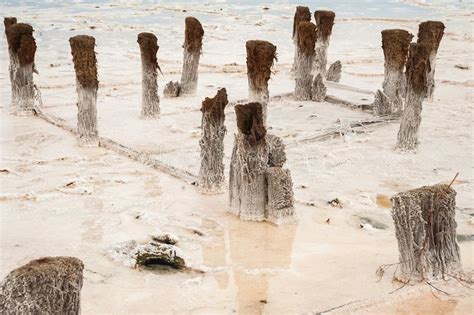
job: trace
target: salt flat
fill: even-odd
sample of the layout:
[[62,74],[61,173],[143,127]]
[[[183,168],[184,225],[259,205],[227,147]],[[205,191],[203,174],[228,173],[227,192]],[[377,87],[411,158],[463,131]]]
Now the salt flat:
[[[472,293],[455,281],[436,285],[452,293],[449,298],[435,291],[435,299],[426,285],[406,287],[390,294],[401,285],[391,282],[391,271],[380,282],[374,273],[380,265],[398,262],[398,251],[390,210],[383,201],[395,193],[420,186],[450,181],[459,172],[456,183],[458,235],[473,236],[473,155],[472,6],[436,5],[398,4],[390,15],[375,5],[374,12],[355,15],[353,8],[333,7],[337,15],[329,52],[330,62],[340,59],[343,65],[342,84],[364,91],[350,91],[338,85],[329,86],[329,94],[358,103],[371,102],[373,95],[362,92],[379,90],[383,77],[383,56],[380,40],[381,29],[400,27],[416,34],[419,21],[438,18],[447,25],[436,63],[437,88],[433,102],[424,101],[418,154],[400,154],[394,151],[399,125],[397,121],[349,129],[349,123],[372,118],[372,114],[331,103],[299,102],[286,95],[269,103],[269,132],[280,136],[287,146],[288,166],[292,174],[299,224],[276,227],[270,224],[241,222],[227,212],[227,195],[203,196],[189,183],[102,148],[79,148],[73,135],[36,117],[16,117],[9,113],[10,92],[6,41],[2,39],[0,83],[2,114],[1,150],[2,185],[0,202],[1,258],[0,276],[36,257],[51,255],[73,255],[85,261],[85,283],[82,292],[82,313],[87,314],[110,313],[259,313],[278,314],[318,312],[349,304],[334,311],[381,314],[409,313],[418,308],[421,313],[468,313],[473,308]],[[77,114],[75,82],[68,37],[84,33],[97,37],[99,80],[98,114],[100,135],[195,176],[199,169],[200,106],[204,97],[213,97],[219,87],[226,87],[231,102],[248,98],[244,42],[249,39],[266,39],[277,45],[278,58],[269,87],[271,97],[291,93],[295,85],[290,73],[293,52],[291,28],[295,4],[211,4],[207,5],[123,3],[77,4],[66,6],[0,5],[2,11],[34,26],[38,47],[36,62],[40,75],[34,77],[41,91],[45,113],[64,119],[64,125],[75,127]],[[164,73],[159,79],[160,92],[166,82],[180,78],[184,19],[189,14],[201,19],[205,33],[198,91],[195,97],[168,99],[161,97],[162,115],[159,120],[140,120],[141,84],[140,55],[135,35],[150,30],[157,35],[160,47],[157,59]],[[131,269],[105,254],[110,246],[129,239],[144,240],[155,230],[172,232],[180,238],[179,245],[194,270],[182,272]],[[227,169],[236,125],[232,103],[226,109],[225,163]],[[474,270],[473,241],[460,242],[463,269]],[[322,140],[318,136],[335,129],[342,135]],[[343,207],[331,207],[327,202],[338,197]],[[469,70],[455,68],[456,63],[469,65]]]

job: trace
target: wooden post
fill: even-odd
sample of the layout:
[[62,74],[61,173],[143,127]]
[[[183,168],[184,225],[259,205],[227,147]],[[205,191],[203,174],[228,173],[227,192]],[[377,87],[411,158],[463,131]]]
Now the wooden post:
[[[8,49],[9,55],[9,73],[11,88],[11,108],[16,109],[16,89],[14,89],[14,64],[13,66],[14,57],[12,49],[9,45]],[[7,43],[8,41],[8,37],[7,32],[10,26],[17,23],[17,18],[13,17],[5,17],[4,20],[5,34],[7,38]]]
[[298,33],[296,65],[295,88],[294,96],[296,100],[302,101],[311,99],[311,93],[313,77],[311,74],[315,51],[315,43],[317,38],[316,27],[313,23],[305,21],[298,23]]
[[283,168],[286,159],[285,146],[281,138],[276,136],[267,134],[266,140],[269,151],[268,167],[266,170],[265,176],[267,188],[266,220],[277,225],[283,223],[298,222],[296,211],[294,208],[294,201],[293,184],[290,172],[288,169]]
[[92,146],[98,145],[97,112],[96,105],[98,85],[97,72],[97,63],[94,49],[95,45],[95,38],[87,35],[78,35],[69,39],[76,77],[76,89],[78,96],[78,100],[77,104],[78,110],[77,121],[79,142],[81,145]]
[[29,115],[34,114],[34,98],[35,94],[33,78],[34,66],[34,60],[36,49],[36,44],[33,35],[34,30],[31,25],[20,23],[14,23],[14,18],[6,21],[6,32],[10,56],[10,73],[12,80],[12,106],[15,106],[16,113],[19,115]]
[[224,137],[226,133],[226,127],[224,126],[225,116],[224,111],[225,107],[228,103],[226,88],[219,89],[214,98],[206,98],[202,103],[202,108],[201,139],[199,143],[201,150],[201,165],[199,173],[198,187],[202,193],[221,193],[225,182],[223,156],[224,158]]
[[186,17],[185,22],[185,38],[184,45],[183,68],[181,79],[181,91],[183,95],[192,95],[196,92],[198,80],[198,71],[199,61],[202,49],[202,40],[204,33],[202,26],[198,19],[191,17]]
[[392,104],[391,114],[401,114],[403,110],[403,99],[405,95],[406,83],[406,78],[404,73],[405,65],[407,61],[408,51],[413,35],[407,31],[399,29],[390,29],[381,31],[382,37],[382,46],[385,59],[384,70],[383,93],[388,96]]
[[319,10],[320,11],[315,11],[314,15],[315,17],[318,35],[317,36],[316,48],[315,61],[313,64],[313,75],[315,76],[320,72],[324,79],[326,74],[327,60],[327,53],[335,17],[335,13],[333,11],[329,11]]
[[153,33],[139,33],[137,41],[139,45],[141,53],[142,75],[142,105],[141,116],[145,118],[151,118],[158,117],[160,113],[160,100],[158,94],[158,87],[157,80],[159,67],[156,56],[159,48],[157,38]]
[[341,78],[342,66],[341,62],[342,61],[338,60],[333,63],[332,63],[327,71],[326,76],[326,80],[329,81],[335,82],[339,82]]
[[308,7],[301,6],[297,6],[296,11],[294,16],[292,37],[295,49],[293,66],[292,67],[292,73],[296,73],[297,60],[298,50],[298,27],[299,23],[305,21],[310,22],[311,20],[311,15],[310,11]]
[[391,198],[393,208],[392,213],[399,250],[400,267],[395,277],[404,283],[422,281],[434,278],[442,278],[446,275],[457,271],[460,267],[460,255],[456,237],[455,202],[456,192],[447,185],[427,186],[397,194]]
[[230,167],[229,197],[230,211],[245,221],[267,221],[277,224],[297,221],[296,213],[293,206],[293,192],[290,172],[282,167],[286,160],[285,147],[282,140],[278,137],[267,134],[263,122],[263,111],[260,103],[250,103],[243,105],[236,105],[235,110],[237,119],[238,133],[235,138]]
[[311,99],[314,101],[320,102],[324,102],[326,97],[326,93],[327,89],[324,83],[324,81],[321,74],[319,72],[312,83],[311,94]]
[[383,92],[381,90],[377,90],[377,91],[374,98],[373,109],[373,114],[377,116],[383,116],[392,114],[392,104],[393,104],[389,97]]
[[267,41],[255,40],[246,41],[247,61],[247,72],[249,88],[249,102],[257,102],[261,104],[262,108],[262,118],[264,126],[266,125],[267,110],[267,106],[269,99],[268,81],[271,75],[271,67],[273,66],[274,60],[277,60],[276,55],[276,46]]
[[267,167],[268,155],[268,149],[265,138],[266,134],[266,130],[263,123],[263,109],[260,103],[253,102],[243,105],[236,105],[235,110],[237,121],[238,132],[235,138],[233,151],[230,168],[230,182],[229,186],[230,194],[230,206],[231,212],[239,216],[242,220],[251,221],[261,221],[265,219],[266,194],[265,175],[265,171]]
[[429,57],[430,67],[427,74],[427,89],[426,96],[432,100],[434,93],[435,86],[435,82],[434,78],[435,72],[436,58],[438,49],[443,36],[445,27],[443,23],[438,21],[427,21],[423,22],[419,25],[418,38],[417,42],[426,44],[430,46],[430,53]]
[[406,68],[407,82],[407,94],[405,100],[405,108],[402,115],[398,136],[397,149],[401,151],[416,151],[418,144],[418,131],[421,121],[421,113],[423,100],[426,94],[426,77],[429,70],[429,60],[430,46],[425,44],[420,44],[412,43],[410,46],[409,56]]
[[169,98],[178,97],[181,93],[181,85],[179,82],[175,81],[176,82],[170,81],[165,85],[163,92],[163,94],[165,98]]
[[46,257],[31,261],[27,264],[11,271],[2,282],[0,289],[0,312],[3,314],[80,314],[80,294],[83,283],[83,273],[84,265],[79,259],[71,257]]

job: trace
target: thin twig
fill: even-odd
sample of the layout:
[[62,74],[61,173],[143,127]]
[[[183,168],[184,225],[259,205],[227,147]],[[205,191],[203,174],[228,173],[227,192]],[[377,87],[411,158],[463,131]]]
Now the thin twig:
[[448,296],[451,296],[451,294],[436,287],[428,281],[426,280],[424,280],[425,283],[429,285],[429,286],[433,288],[439,292],[440,292]]
[[448,187],[450,188],[451,186],[454,182],[458,176],[459,174],[459,173],[458,171],[451,182]]

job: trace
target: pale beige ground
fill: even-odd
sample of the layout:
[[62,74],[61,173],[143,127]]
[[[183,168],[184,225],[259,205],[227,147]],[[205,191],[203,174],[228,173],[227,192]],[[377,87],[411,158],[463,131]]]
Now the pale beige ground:
[[[9,88],[5,44],[2,38],[0,84],[2,113],[1,120],[1,171],[0,220],[1,279],[12,269],[40,256],[53,255],[71,255],[81,258],[86,265],[82,302],[83,314],[134,313],[242,313],[292,314],[329,311],[380,314],[470,314],[473,309],[472,291],[454,280],[434,285],[450,293],[447,297],[426,285],[405,287],[395,292],[401,285],[392,281],[393,268],[379,282],[374,273],[380,265],[398,262],[398,253],[388,201],[394,193],[419,186],[450,181],[456,172],[461,172],[456,182],[458,234],[472,240],[474,211],[472,53],[472,13],[446,10],[445,15],[439,7],[432,16],[443,16],[448,28],[439,51],[436,76],[438,85],[434,102],[424,102],[419,151],[415,155],[399,154],[393,150],[398,129],[397,121],[350,131],[349,122],[371,118],[372,114],[329,103],[296,102],[289,98],[273,101],[269,107],[269,131],[282,137],[287,145],[288,166],[293,177],[299,224],[276,227],[270,224],[242,222],[227,213],[227,195],[202,196],[188,183],[101,148],[79,148],[73,135],[34,117],[17,117],[9,114]],[[208,18],[198,93],[196,97],[170,100],[162,98],[162,117],[156,121],[140,121],[140,68],[136,32],[150,30],[157,33],[160,43],[159,61],[165,74],[159,81],[160,91],[166,81],[179,78],[181,51],[181,25],[178,21],[188,14],[155,6],[146,10],[139,6],[121,4],[99,12],[83,4],[90,11],[64,16],[53,8],[37,13],[18,7],[10,13],[33,23],[38,41],[37,66],[42,75],[34,77],[42,92],[45,112],[62,118],[65,126],[75,127],[76,98],[73,72],[67,38],[77,33],[93,34],[97,38],[100,80],[98,107],[100,134],[132,148],[163,163],[196,175],[199,167],[199,145],[200,104],[204,96],[213,96],[218,87],[225,86],[232,101],[247,98],[244,42],[249,36],[271,40],[278,44],[279,58],[270,86],[271,95],[292,92],[293,84],[289,71],[293,54],[292,42],[288,37],[293,7],[272,7],[276,12],[257,26],[253,18],[261,12],[254,8],[245,16],[222,15],[207,13],[208,7],[185,7],[203,19]],[[331,94],[359,103],[370,103],[383,78],[383,55],[380,48],[379,30],[401,26],[415,33],[419,19],[382,19],[346,18],[337,20],[330,48],[330,61],[341,58],[344,68],[342,83],[358,90],[336,85],[328,87]],[[132,239],[143,241],[156,229],[179,235],[179,244],[194,271],[182,272],[131,269],[107,257],[106,250],[116,243]],[[233,136],[236,130],[233,109],[230,105],[226,111],[226,164],[228,165]],[[468,273],[474,269],[474,241],[460,242],[463,267]],[[337,129],[346,135],[331,140],[317,141],[317,136]],[[120,18],[125,14],[150,22],[132,26]],[[379,229],[368,226],[360,229],[361,217],[370,218]],[[334,198],[341,199],[342,208],[331,207],[326,202]],[[456,69],[455,64],[467,64],[471,70]],[[162,15],[174,14],[163,24]]]

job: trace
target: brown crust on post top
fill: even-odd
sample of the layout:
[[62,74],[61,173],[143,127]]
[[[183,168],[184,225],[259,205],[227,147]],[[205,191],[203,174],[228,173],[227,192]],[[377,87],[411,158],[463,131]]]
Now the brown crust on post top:
[[17,23],[17,18],[15,17],[5,17],[4,20],[5,33],[6,33],[8,28],[12,25]]
[[307,21],[311,21],[311,14],[309,8],[304,6],[297,6],[296,11],[294,17],[293,29],[293,33],[292,37],[294,38],[296,34],[297,28],[300,22]]
[[274,60],[277,60],[276,53],[276,46],[271,43],[267,41],[255,40],[251,40],[246,42],[247,59],[247,69],[248,75],[255,87],[259,89],[267,88],[267,83],[270,78],[271,74],[271,68],[273,64]]
[[81,275],[84,267],[82,261],[74,257],[65,257],[59,256],[57,257],[43,257],[38,259],[32,260],[28,263],[11,271],[9,275],[10,276],[20,277],[25,276],[29,276],[33,274],[40,273],[46,275],[51,271],[55,270],[57,271],[60,269],[68,272],[66,273],[72,276],[78,274],[77,271],[80,271]]
[[20,65],[24,65],[34,63],[34,58],[36,50],[36,45],[35,40],[33,36],[33,30],[32,26],[27,24],[21,23],[12,24],[7,28],[6,33],[9,48],[13,53],[18,55]]
[[442,22],[438,21],[426,21],[419,24],[418,37],[417,43],[423,43],[432,45],[432,50],[437,51],[444,33],[445,26]]
[[335,13],[332,11],[319,10],[314,13],[316,24],[318,31],[318,39],[319,37],[324,40],[326,39],[331,35],[333,26],[334,25]]
[[141,54],[145,63],[149,65],[153,65],[156,68],[158,65],[156,56],[159,48],[158,43],[158,39],[153,33],[143,32],[138,34],[137,41],[140,47]]
[[315,51],[315,45],[317,38],[316,25],[310,22],[305,21],[299,23],[298,28],[298,47],[300,51],[308,55],[314,55]]
[[194,17],[185,17],[185,37],[184,48],[189,52],[201,52],[202,44],[202,40],[204,33],[203,28],[199,20]]
[[204,113],[208,112],[212,120],[217,122],[224,121],[225,117],[224,111],[225,107],[228,103],[227,93],[225,88],[222,88],[217,91],[216,97],[210,98],[206,97],[202,104],[201,111]]
[[98,88],[97,69],[97,64],[96,55],[94,50],[95,44],[95,38],[91,36],[83,35],[78,35],[70,38],[69,40],[71,48],[71,53],[73,57],[74,67],[76,73],[76,77],[81,86],[89,88]]
[[408,31],[400,29],[390,29],[381,31],[382,37],[382,46],[386,62],[389,67],[392,67],[402,72],[407,59],[410,43],[413,37]]
[[426,76],[430,69],[429,54],[430,56],[431,46],[427,44],[411,43],[410,48],[409,55],[406,67],[408,86],[412,88],[415,93],[424,95],[426,92]]
[[262,105],[257,102],[252,102],[247,104],[241,104],[234,106],[235,110],[237,122],[237,126],[241,133],[245,134],[251,145],[254,145],[266,137],[266,130],[263,123],[263,118]]

